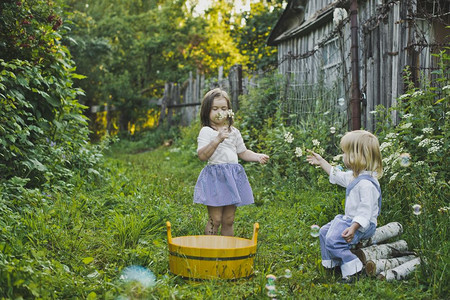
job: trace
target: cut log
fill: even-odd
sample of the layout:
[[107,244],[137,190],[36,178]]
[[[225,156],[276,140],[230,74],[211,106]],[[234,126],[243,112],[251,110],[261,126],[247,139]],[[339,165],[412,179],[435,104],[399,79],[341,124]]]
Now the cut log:
[[367,261],[365,268],[367,275],[371,276],[375,276],[381,273],[394,268],[406,262],[416,258],[416,256],[412,255],[407,255],[409,256],[404,256],[395,258],[387,259],[383,259],[371,260]]
[[386,244],[376,245],[369,246],[369,247],[352,250],[352,251],[361,261],[365,265],[367,261],[372,260],[390,258],[413,254],[413,252],[409,252],[407,244],[403,239],[398,241]]
[[360,241],[360,243],[358,243],[357,248],[367,247],[368,246],[383,242],[393,237],[400,236],[403,232],[403,226],[398,222],[392,222],[377,228],[374,235],[369,239]]
[[409,261],[394,268],[380,273],[377,277],[378,279],[383,280],[389,281],[407,279],[408,275],[412,273],[420,263],[420,258],[416,258],[414,259]]

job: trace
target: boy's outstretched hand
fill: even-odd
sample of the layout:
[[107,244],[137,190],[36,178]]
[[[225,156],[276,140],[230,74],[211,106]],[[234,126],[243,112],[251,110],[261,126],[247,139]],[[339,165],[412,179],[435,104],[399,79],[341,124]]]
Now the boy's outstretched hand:
[[330,174],[331,166],[329,163],[318,154],[308,149],[307,151],[312,154],[307,156],[306,161],[312,165],[317,165],[321,167],[328,175]]
[[316,153],[311,150],[308,149],[307,151],[312,154],[306,157],[307,162],[311,164],[312,165],[320,165],[323,159],[320,155]]

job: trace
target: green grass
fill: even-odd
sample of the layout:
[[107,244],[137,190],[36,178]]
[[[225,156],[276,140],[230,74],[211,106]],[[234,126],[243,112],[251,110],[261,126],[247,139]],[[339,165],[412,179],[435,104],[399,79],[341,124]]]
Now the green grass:
[[[1,287],[1,295],[6,298],[14,298],[73,299],[77,298],[106,299],[266,299],[266,274],[273,274],[281,278],[276,283],[280,299],[422,299],[443,298],[444,292],[438,293],[435,287],[424,285],[418,271],[407,280],[389,283],[366,277],[353,285],[344,285],[337,283],[338,278],[321,268],[319,240],[310,236],[310,225],[316,224],[322,225],[340,211],[344,191],[340,189],[316,190],[306,187],[291,187],[274,178],[273,182],[260,181],[259,169],[267,167],[249,163],[244,164],[256,197],[256,204],[238,208],[236,215],[235,236],[251,238],[254,222],[260,223],[257,254],[255,261],[255,276],[251,279],[231,282],[219,280],[196,282],[188,282],[170,273],[168,267],[168,252],[165,222],[171,221],[173,237],[202,234],[207,217],[205,206],[192,204],[193,189],[198,175],[205,164],[198,160],[193,151],[181,150],[175,145],[171,147],[161,147],[149,152],[129,154],[114,151],[107,156],[105,179],[85,184],[81,177],[73,194],[66,195],[55,193],[48,198],[44,197],[32,204],[31,212],[24,217],[17,232],[17,240],[10,244],[2,241],[0,251],[16,258],[3,269],[7,274],[7,285]],[[130,265],[140,265],[149,269],[157,276],[157,285],[147,289],[131,284],[125,284],[120,279],[121,270]],[[292,271],[291,279],[282,278],[286,268]]]
[[[234,299],[238,298],[255,299],[267,298],[265,286],[267,274],[283,275],[286,268],[292,270],[293,276],[289,279],[283,278],[275,283],[280,294],[279,298],[290,299],[300,298],[305,299],[430,299],[433,295],[418,283],[417,274],[406,281],[389,283],[366,278],[352,286],[337,284],[337,278],[327,272],[320,266],[320,252],[318,239],[309,235],[310,225],[317,223],[322,225],[338,212],[344,192],[336,189],[336,193],[323,193],[311,190],[293,190],[288,187],[273,188],[270,182],[259,182],[257,176],[259,165],[245,164],[258,204],[239,208],[236,214],[235,235],[251,239],[253,223],[258,222],[260,226],[257,256],[255,260],[255,275],[254,279],[231,282],[217,280],[192,283],[184,281],[168,272],[168,252],[164,222],[168,219],[172,224],[172,233],[174,237],[178,236],[202,234],[207,216],[205,206],[192,204],[193,189],[198,175],[204,164],[199,161],[192,152],[177,151],[177,147],[172,147],[139,154],[116,156],[109,161],[119,167],[118,180],[122,182],[120,190],[127,190],[115,195],[117,203],[114,207],[115,214],[139,214],[143,216],[159,216],[153,219],[152,230],[145,231],[141,226],[119,230],[117,222],[115,226],[118,237],[115,237],[123,250],[123,261],[117,262],[119,268],[133,264],[145,265],[156,274],[159,281],[155,288],[133,297],[141,298]],[[136,255],[139,251],[148,252],[148,256],[142,257]],[[112,279],[118,274],[109,273],[108,277]],[[125,232],[138,230],[141,234]],[[117,190],[117,185],[110,191]]]

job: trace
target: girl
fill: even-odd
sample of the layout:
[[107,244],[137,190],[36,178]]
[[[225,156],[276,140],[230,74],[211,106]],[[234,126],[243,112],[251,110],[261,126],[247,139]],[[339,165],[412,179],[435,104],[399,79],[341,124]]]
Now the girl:
[[349,132],[341,139],[340,146],[343,152],[344,165],[352,171],[342,172],[337,168],[333,167],[318,154],[310,151],[311,155],[307,156],[307,160],[310,164],[319,166],[328,173],[330,183],[346,187],[345,214],[336,216],[332,221],[322,227],[319,234],[321,248],[322,264],[325,268],[332,268],[340,266],[343,279],[341,281],[345,283],[350,283],[354,281],[362,270],[363,264],[350,250],[351,246],[356,244],[362,239],[369,239],[375,232],[377,220],[381,207],[381,191],[378,179],[382,174],[382,160],[378,140],[372,133],[362,130]]
[[233,115],[230,100],[226,92],[217,87],[206,94],[202,102],[200,114],[202,128],[199,133],[197,153],[200,160],[204,161],[208,160],[208,165],[200,172],[194,191],[194,203],[199,203],[207,206],[209,217],[205,230],[206,235],[216,235],[221,225],[221,235],[234,236],[234,231],[233,227],[236,207],[254,203],[253,194],[243,167],[238,162],[238,158],[263,164],[268,161],[269,156],[248,150],[245,145],[239,130],[232,126],[233,122]]

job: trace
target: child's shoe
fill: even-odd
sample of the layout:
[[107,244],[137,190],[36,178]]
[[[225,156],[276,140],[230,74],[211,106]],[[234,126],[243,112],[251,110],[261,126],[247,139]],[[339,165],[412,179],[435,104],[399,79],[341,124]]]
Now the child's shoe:
[[364,268],[360,271],[354,274],[341,278],[338,282],[338,283],[345,284],[351,284],[356,282],[359,281],[360,278],[364,277],[365,273],[365,268],[363,267]]

